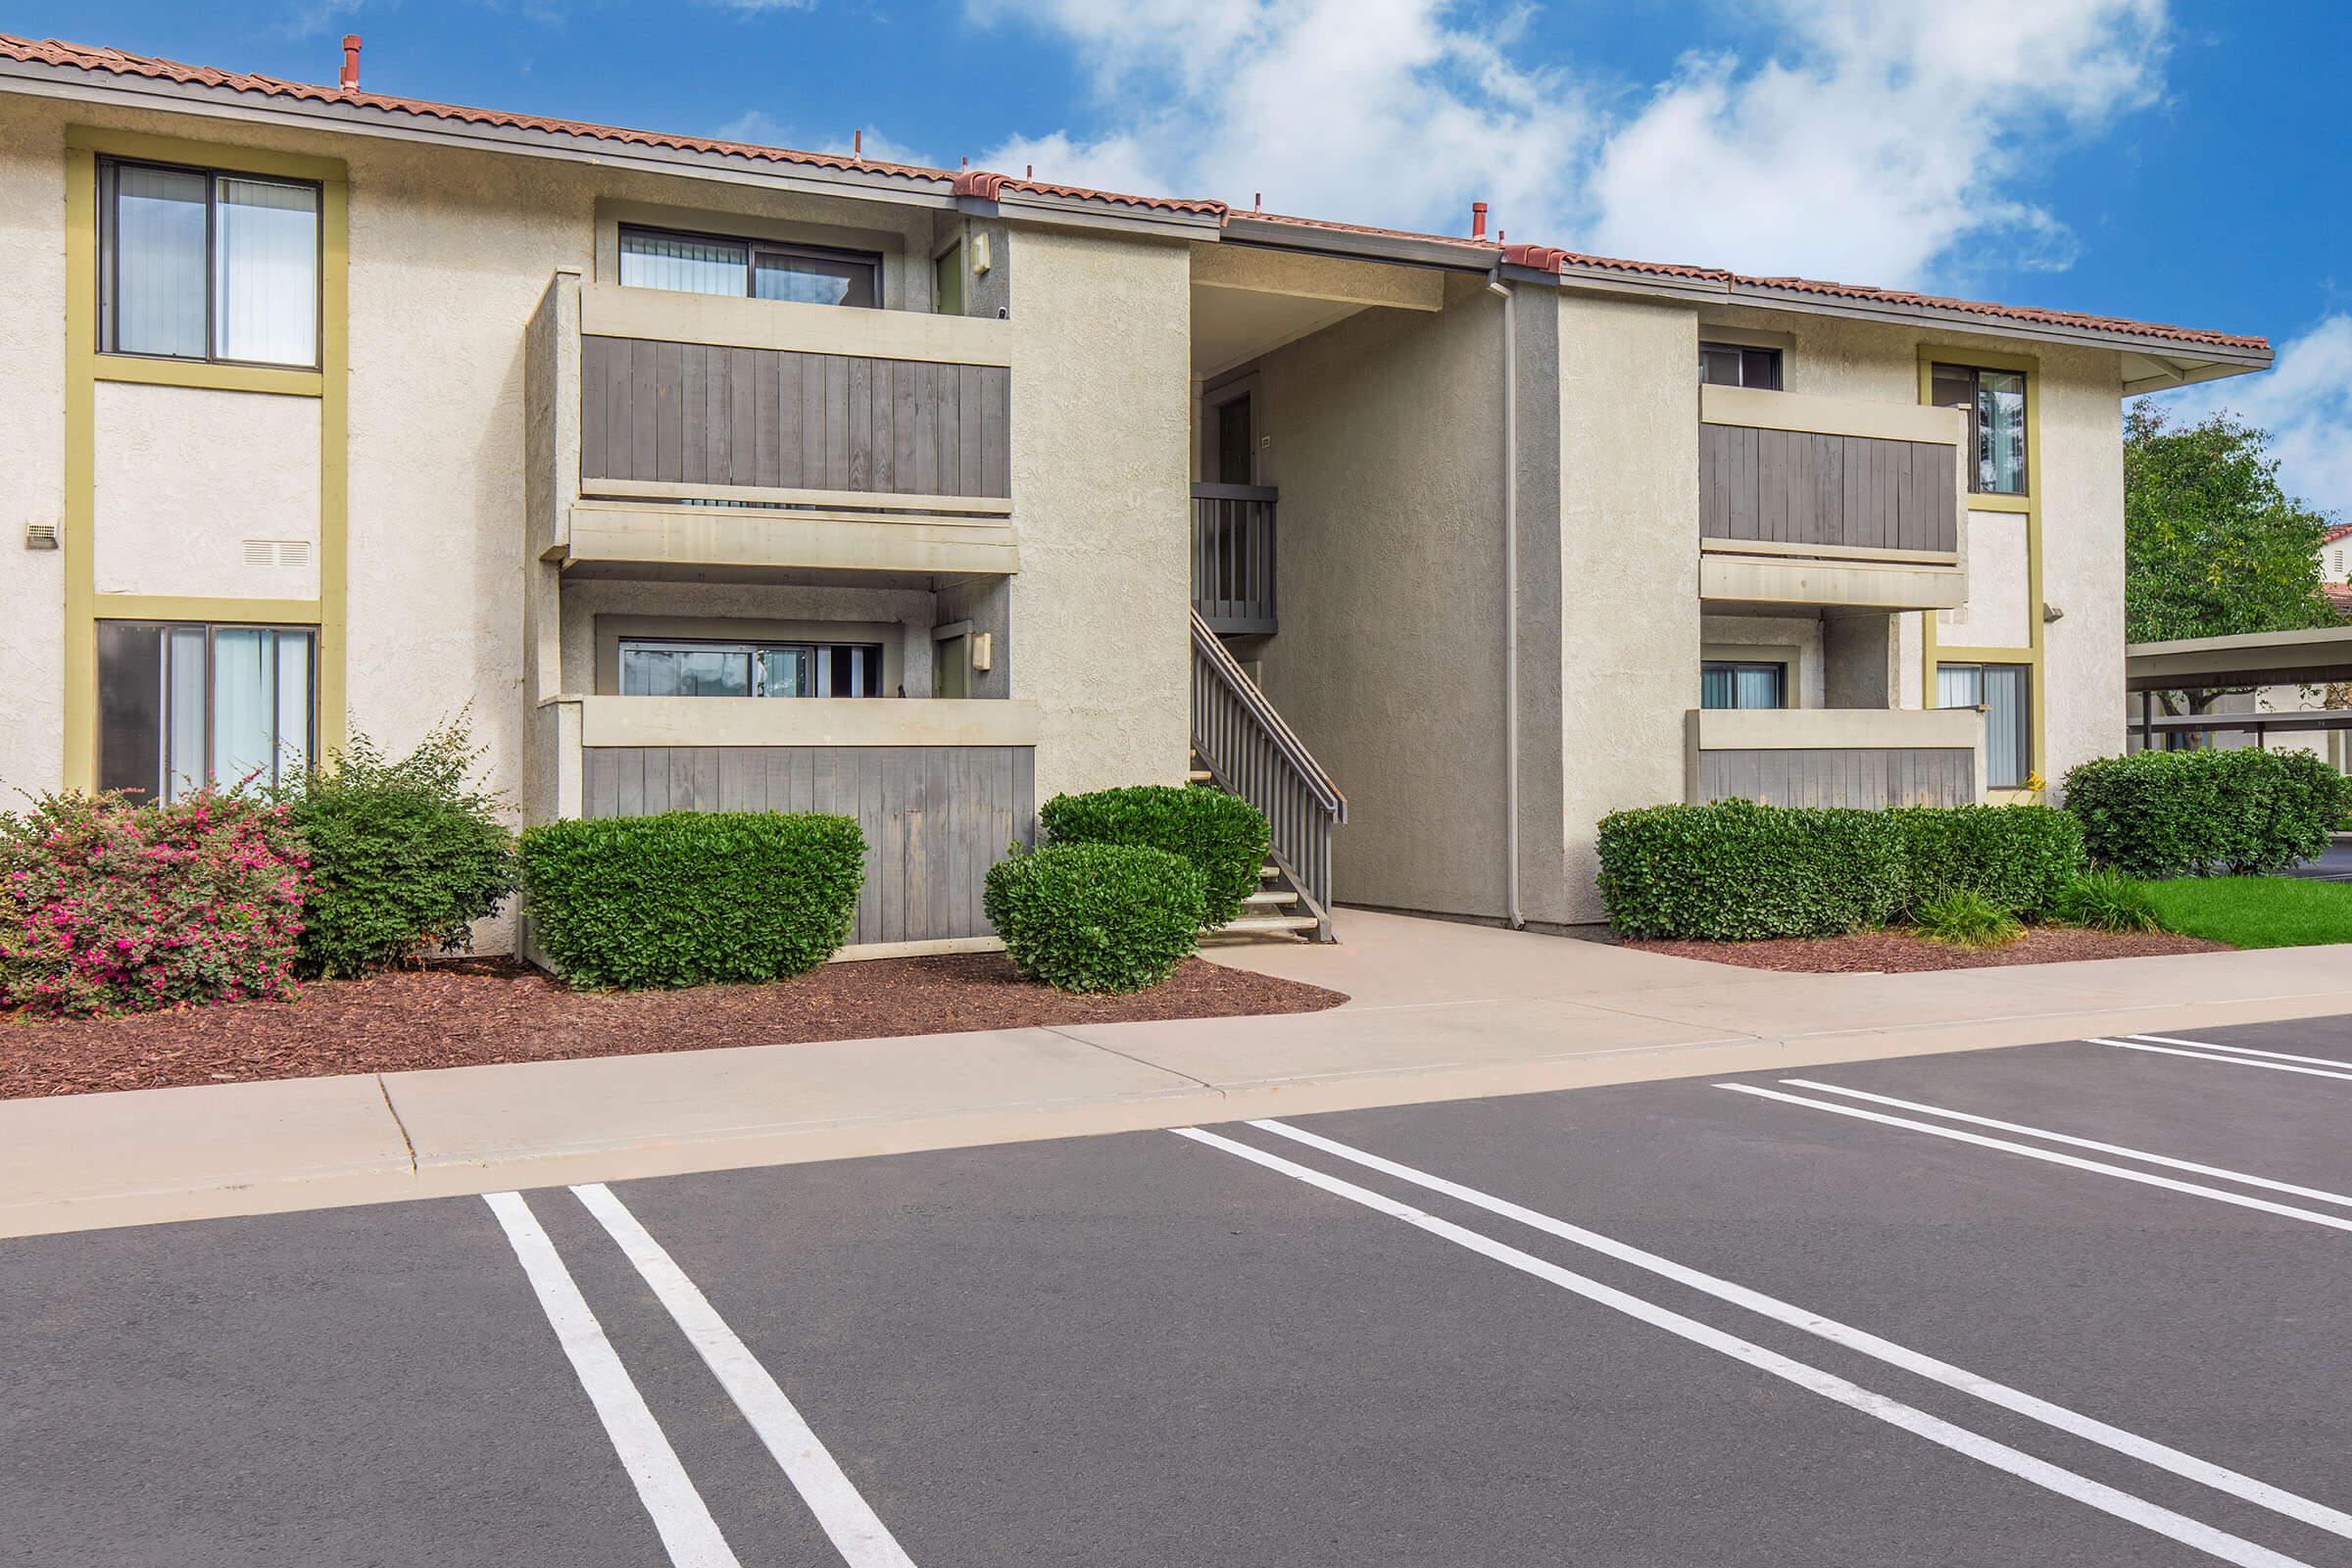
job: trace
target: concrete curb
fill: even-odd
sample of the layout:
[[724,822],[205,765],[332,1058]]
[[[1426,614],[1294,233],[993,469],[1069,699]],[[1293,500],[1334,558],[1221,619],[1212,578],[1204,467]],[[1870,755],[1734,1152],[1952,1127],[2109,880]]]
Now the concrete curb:
[[[2352,1012],[2352,987],[2263,996],[2029,1010],[1888,1026],[1740,1031],[1631,1012],[1565,1003],[1467,1003],[1244,1019],[907,1037],[0,1102],[0,1237],[275,1212],[1148,1129],[2021,1045],[2123,1032],[2174,1031]],[[1340,1035],[1376,1042],[1385,1034],[1421,1047],[1423,1059],[1279,1072],[1281,1047]],[[1208,1080],[1167,1065],[1155,1044],[1222,1039],[1263,1044],[1260,1072]],[[1535,1018],[1569,1021],[1569,1030],[1530,1028]]]

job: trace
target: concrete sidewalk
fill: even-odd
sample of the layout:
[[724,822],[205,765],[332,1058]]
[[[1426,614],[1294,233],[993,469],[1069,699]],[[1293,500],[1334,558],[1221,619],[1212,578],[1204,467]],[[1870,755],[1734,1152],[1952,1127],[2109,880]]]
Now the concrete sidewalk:
[[2352,947],[2213,954],[1907,974],[1788,975],[1467,925],[1348,911],[1341,947],[1234,947],[1211,952],[1217,961],[1341,989],[1353,1000],[1333,1011],[1271,1017],[1081,1026],[776,1046],[0,1102],[0,1236],[292,1209],[1555,1089],[2135,1032],[2352,1013]]

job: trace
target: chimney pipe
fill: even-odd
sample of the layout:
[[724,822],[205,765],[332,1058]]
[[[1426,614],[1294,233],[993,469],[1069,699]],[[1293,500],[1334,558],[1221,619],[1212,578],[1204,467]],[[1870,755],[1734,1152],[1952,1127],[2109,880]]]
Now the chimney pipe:
[[1482,240],[1486,237],[1487,221],[1489,207],[1485,201],[1477,201],[1472,203],[1472,220],[1471,238]]
[[342,40],[343,58],[339,85],[343,91],[357,91],[359,86],[359,58],[362,45],[361,35],[355,34],[345,34]]
[[862,155],[862,127],[854,128],[853,151],[853,158],[861,161]]

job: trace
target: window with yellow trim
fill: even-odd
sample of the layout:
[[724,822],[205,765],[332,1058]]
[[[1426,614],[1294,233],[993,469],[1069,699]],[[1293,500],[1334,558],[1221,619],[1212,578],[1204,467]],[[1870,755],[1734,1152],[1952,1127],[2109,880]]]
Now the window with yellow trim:
[[320,187],[314,183],[189,167],[107,158],[98,163],[99,280],[99,352],[178,360],[311,368],[319,365]]

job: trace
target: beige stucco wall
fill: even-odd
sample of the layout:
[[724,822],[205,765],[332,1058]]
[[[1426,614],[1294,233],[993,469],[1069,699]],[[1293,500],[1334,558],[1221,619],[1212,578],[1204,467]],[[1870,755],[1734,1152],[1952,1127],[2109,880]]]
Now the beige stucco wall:
[[2055,800],[2062,798],[2064,773],[2078,762],[2122,752],[2125,706],[2123,567],[2124,542],[2119,357],[2107,352],[2053,349],[2042,354],[2040,423],[2042,499],[2043,601],[2064,614],[2045,625],[2044,683],[2046,758],[2040,763]]
[[1040,702],[1044,723],[1036,760],[1038,798],[1120,784],[1182,781],[1189,752],[1188,258],[1176,243],[1021,228],[1004,246],[1018,259],[1010,320],[1015,336],[1011,381],[1011,488],[1023,568],[1010,583],[1011,696]]
[[1685,713],[1695,707],[1695,672],[1699,658],[1696,317],[1687,308],[1564,293],[1560,298],[1560,440],[1563,610],[1559,631],[1564,790],[1561,828],[1564,852],[1559,913],[1543,912],[1530,892],[1528,917],[1580,922],[1603,916],[1594,882],[1596,822],[1610,810],[1683,799]]
[[6,415],[0,418],[0,810],[23,805],[18,792],[54,789],[62,777],[63,551],[31,552],[23,547],[28,523],[63,528],[64,362],[63,114],[59,106],[0,98],[0,276],[7,279],[8,305],[0,311],[0,388],[6,388]]
[[1336,896],[1350,903],[1494,917],[1503,914],[1503,800],[1500,306],[1474,281],[1454,281],[1443,312],[1371,309],[1277,351],[1261,364],[1261,480],[1279,486],[1279,631],[1260,656],[1263,687],[1348,800],[1349,820],[1334,839]]
[[1963,532],[1969,602],[1957,609],[1937,612],[1939,644],[1954,646],[2027,649],[2031,647],[2033,615],[2031,600],[2027,515],[2018,513],[1970,510]]
[[[94,388],[94,574],[97,593],[311,599],[318,595],[319,401],[311,397],[102,382]],[[246,564],[242,545],[248,539],[304,542],[311,548],[299,565]]]

